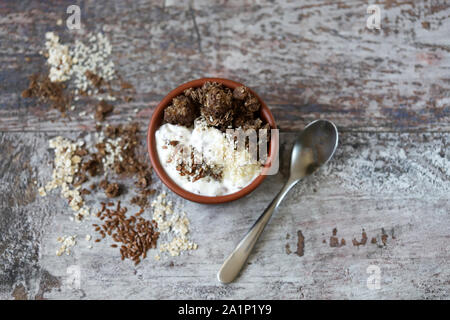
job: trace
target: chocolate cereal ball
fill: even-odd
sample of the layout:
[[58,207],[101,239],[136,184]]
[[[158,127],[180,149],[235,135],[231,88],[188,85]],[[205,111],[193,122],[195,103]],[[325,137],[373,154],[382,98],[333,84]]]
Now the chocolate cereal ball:
[[167,107],[164,111],[164,120],[169,123],[173,124],[177,124],[187,126],[191,126],[198,115],[198,108],[196,104],[189,98],[183,95],[174,98],[171,105]]
[[234,113],[232,99],[232,94],[231,90],[215,83],[211,84],[208,83],[208,85],[203,87],[205,94],[204,99],[204,103],[201,108],[201,113],[205,118],[208,124],[216,127],[225,128],[231,125]]

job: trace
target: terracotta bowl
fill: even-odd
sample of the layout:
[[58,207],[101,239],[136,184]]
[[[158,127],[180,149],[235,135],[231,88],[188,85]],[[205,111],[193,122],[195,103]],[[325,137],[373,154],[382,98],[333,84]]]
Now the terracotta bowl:
[[[211,204],[223,203],[236,200],[248,194],[257,188],[265,178],[271,162],[274,161],[278,147],[276,139],[271,139],[269,150],[269,154],[267,163],[263,169],[262,173],[256,178],[246,187],[232,194],[217,196],[206,196],[195,194],[184,189],[175,183],[167,174],[161,164],[158,157],[156,145],[155,132],[163,122],[164,109],[170,104],[173,98],[183,93],[184,89],[201,87],[204,83],[208,81],[221,83],[228,88],[233,89],[243,84],[231,80],[216,78],[203,78],[185,83],[170,92],[158,105],[153,113],[149,124],[147,136],[147,143],[150,159],[154,170],[161,180],[167,187],[180,196],[188,200],[200,203]],[[255,95],[261,104],[260,116],[263,121],[269,123],[272,129],[276,129],[275,119],[269,109],[262,99],[254,92],[250,89],[251,93]]]

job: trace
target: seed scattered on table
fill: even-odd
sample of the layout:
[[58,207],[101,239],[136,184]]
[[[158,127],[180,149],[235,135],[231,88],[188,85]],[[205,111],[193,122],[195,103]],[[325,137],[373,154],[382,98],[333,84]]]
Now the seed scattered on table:
[[[98,230],[103,239],[106,236],[105,231],[114,241],[123,243],[120,248],[121,259],[124,260],[126,258],[132,260],[136,265],[147,256],[147,250],[156,248],[159,232],[156,231],[157,227],[157,223],[153,220],[147,220],[141,217],[136,217],[136,214],[126,217],[127,207],[121,207],[121,203],[119,200],[115,209],[107,209],[104,205],[98,214],[103,221],[102,227],[104,230]],[[118,244],[112,244],[111,247],[118,248]]]

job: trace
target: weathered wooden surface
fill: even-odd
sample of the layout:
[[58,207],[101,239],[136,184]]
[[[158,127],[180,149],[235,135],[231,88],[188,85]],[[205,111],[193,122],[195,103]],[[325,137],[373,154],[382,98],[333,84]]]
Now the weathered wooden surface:
[[[168,91],[180,83],[205,76],[216,76],[239,80],[255,89],[265,100],[272,109],[280,127],[286,130],[296,130],[303,127],[305,122],[325,115],[347,130],[365,131],[394,130],[421,130],[446,131],[450,130],[450,48],[448,40],[450,25],[448,1],[388,1],[379,3],[382,11],[381,31],[371,31],[366,28],[367,12],[367,1],[354,0],[348,1],[313,0],[284,2],[247,1],[244,6],[241,1],[221,2],[211,6],[209,1],[194,2],[190,10],[186,1],[172,1],[149,3],[145,1],[81,1],[83,22],[87,31],[104,31],[111,39],[118,70],[135,85],[138,93],[133,103],[121,103],[113,120],[118,122],[130,116],[135,117],[134,109],[139,107],[138,117],[145,125],[154,107]],[[43,46],[45,32],[52,30],[61,32],[64,39],[74,39],[76,34],[56,25],[57,19],[65,17],[65,7],[73,2],[2,1],[0,15],[0,80],[0,131],[77,130],[92,126],[94,122],[77,117],[83,106],[76,110],[71,121],[53,121],[56,114],[42,112],[43,108],[20,98],[20,89],[26,87],[27,75],[38,70],[45,70],[44,58],[37,53]],[[32,60],[25,64],[25,57]]]
[[[102,243],[89,250],[83,235],[94,234],[89,222],[79,224],[69,221],[71,214],[64,199],[56,193],[42,199],[37,195],[31,180],[46,181],[52,170],[44,164],[52,157],[46,149],[47,139],[54,134],[10,133],[1,136],[2,155],[1,169],[4,174],[1,196],[2,216],[0,221],[2,258],[1,298],[10,298],[14,288],[23,284],[30,299],[45,291],[45,298],[287,298],[448,298],[450,288],[448,263],[450,259],[448,240],[450,236],[449,195],[450,161],[448,152],[449,136],[440,134],[344,133],[335,160],[320,172],[299,184],[290,194],[264,233],[244,273],[235,283],[226,286],[218,283],[215,275],[224,259],[247,229],[270,201],[286,177],[286,154],[295,134],[282,134],[283,147],[282,169],[279,175],[270,177],[251,196],[226,205],[212,206],[189,203],[169,193],[178,206],[184,205],[192,224],[192,237],[199,245],[199,249],[177,258],[147,259],[137,267],[128,262],[121,262],[117,251]],[[56,257],[57,236],[78,234],[80,239],[71,256]],[[356,247],[350,242],[354,238],[360,239],[363,227],[370,238],[377,237],[379,243],[382,227],[388,235],[387,245],[382,247],[372,244]],[[366,284],[368,276],[366,269],[371,264],[381,268],[381,289],[369,290]],[[67,282],[67,270],[74,266],[80,268],[81,290],[74,290]],[[299,229],[305,237],[305,253],[303,257],[286,253],[286,243],[294,253]],[[347,245],[336,249],[329,246],[329,239],[335,226],[338,230],[337,237],[346,239]],[[98,208],[100,199],[87,198],[89,203]],[[166,189],[158,182],[154,183],[158,190]],[[74,139],[78,134],[65,134]]]
[[[45,32],[55,30],[68,40],[78,36],[55,24],[72,1],[1,1],[0,6],[0,199],[0,299],[25,298],[139,298],[248,298],[314,299],[323,298],[443,298],[450,297],[450,253],[448,243],[450,236],[450,95],[449,3],[445,1],[387,1],[379,3],[382,10],[382,31],[376,32],[365,29],[367,1],[321,1],[225,2],[194,1],[191,5],[178,1],[153,2],[141,1],[80,1],[86,31],[104,31],[111,40],[117,70],[136,87],[135,101],[128,103],[116,103],[116,114],[107,119],[111,123],[124,123],[130,117],[146,124],[153,108],[170,89],[182,82],[205,76],[219,76],[238,80],[254,88],[270,106],[282,130],[283,157],[280,174],[270,177],[250,196],[227,205],[211,206],[189,203],[169,192],[170,196],[178,206],[183,205],[191,221],[192,237],[200,249],[176,258],[147,259],[137,267],[121,261],[116,251],[104,243],[88,249],[83,235],[94,233],[89,223],[77,224],[68,220],[71,214],[65,201],[56,192],[44,198],[38,195],[33,180],[43,183],[50,178],[52,153],[47,148],[48,139],[57,135],[75,138],[92,129],[95,122],[77,115],[84,110],[91,110],[92,105],[79,103],[69,119],[60,120],[57,112],[47,112],[47,107],[19,98],[30,73],[45,70],[44,58],[37,53],[43,48]],[[294,188],[264,233],[242,276],[235,283],[225,286],[217,282],[216,273],[224,259],[281,187],[287,173],[286,155],[297,130],[319,116],[334,120],[342,132],[339,148],[333,161],[322,170]],[[78,234],[80,239],[71,256],[55,257],[58,236]],[[382,288],[373,291],[367,288],[368,265],[380,266]],[[77,289],[67,282],[72,267],[80,270],[81,289]],[[305,237],[304,257],[295,254],[298,229]],[[329,240],[336,226],[338,239],[345,238],[346,245],[339,248],[330,247]],[[363,227],[370,240],[365,246],[353,247],[352,238],[360,240]],[[383,228],[388,236],[386,246],[370,244],[372,236],[380,243]],[[159,190],[166,190],[155,176],[154,185]],[[90,205],[95,206],[100,200],[87,197]],[[286,244],[293,253],[287,254]]]

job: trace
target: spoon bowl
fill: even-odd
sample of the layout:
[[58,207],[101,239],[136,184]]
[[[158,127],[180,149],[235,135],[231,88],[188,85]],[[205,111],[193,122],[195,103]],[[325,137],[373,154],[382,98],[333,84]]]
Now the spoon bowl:
[[295,180],[298,180],[313,173],[322,165],[329,161],[332,157],[337,147],[338,141],[338,132],[336,127],[332,122],[325,120],[317,120],[308,124],[296,140],[293,147],[291,155],[290,173],[290,177]]

